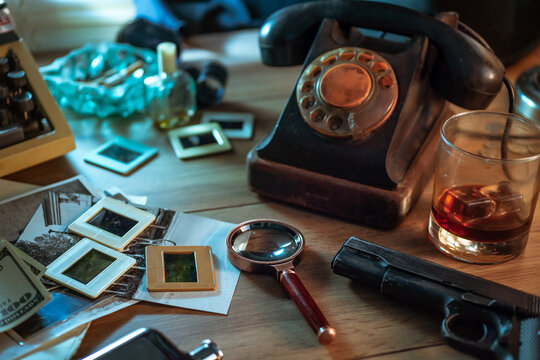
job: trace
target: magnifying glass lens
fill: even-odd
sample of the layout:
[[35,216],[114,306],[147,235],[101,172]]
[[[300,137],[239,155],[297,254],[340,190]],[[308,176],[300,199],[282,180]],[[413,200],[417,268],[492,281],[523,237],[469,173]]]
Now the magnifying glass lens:
[[251,260],[267,262],[282,260],[291,257],[298,251],[301,246],[301,237],[297,234],[286,231],[282,229],[270,228],[257,228],[248,230],[237,235],[232,242],[232,249],[238,254],[243,257]]

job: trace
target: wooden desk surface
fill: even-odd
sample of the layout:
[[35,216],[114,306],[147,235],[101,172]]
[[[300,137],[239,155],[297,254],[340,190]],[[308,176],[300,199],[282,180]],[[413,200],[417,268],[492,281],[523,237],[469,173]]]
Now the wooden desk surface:
[[[528,246],[520,257],[504,264],[487,266],[465,264],[449,258],[439,252],[428,240],[426,229],[430,206],[431,183],[410,214],[398,228],[388,231],[374,229],[312,211],[260,197],[247,188],[245,159],[248,151],[273,128],[298,75],[299,67],[283,68],[268,68],[259,62],[255,31],[242,31],[224,35],[207,35],[191,39],[191,46],[204,48],[210,51],[187,50],[184,54],[186,59],[218,56],[227,64],[230,76],[223,105],[211,110],[252,112],[255,116],[255,134],[252,140],[232,140],[234,149],[229,153],[181,162],[176,158],[165,134],[153,128],[150,120],[139,114],[128,119],[114,118],[99,120],[66,112],[76,140],[77,149],[65,156],[6,177],[7,179],[45,185],[82,173],[97,188],[116,186],[131,194],[148,196],[150,205],[176,209],[234,223],[258,217],[276,218],[293,224],[305,234],[307,245],[303,258],[296,270],[329,321],[337,331],[337,337],[331,345],[321,346],[297,309],[277,282],[271,276],[242,273],[227,316],[163,306],[142,302],[93,322],[77,354],[82,357],[140,327],[152,327],[162,332],[181,349],[188,351],[198,346],[203,339],[211,338],[221,347],[227,359],[348,359],[373,358],[396,359],[465,359],[470,357],[452,349],[440,339],[441,315],[379,295],[375,289],[359,285],[332,273],[330,262],[342,243],[351,236],[359,237],[540,296],[540,214],[533,223]],[[159,148],[159,156],[127,178],[83,162],[83,157],[87,152],[117,135]],[[540,46],[534,52],[507,70],[510,79],[514,81],[523,70],[540,63]],[[500,103],[493,106],[504,109]]]

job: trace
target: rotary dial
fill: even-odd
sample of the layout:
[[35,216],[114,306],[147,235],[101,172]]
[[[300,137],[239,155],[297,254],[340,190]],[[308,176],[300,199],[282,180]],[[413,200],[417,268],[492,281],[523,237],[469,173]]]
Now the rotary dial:
[[298,105],[301,113],[306,122],[315,130],[324,135],[335,137],[352,137],[356,140],[360,140],[382,124],[390,115],[396,104],[398,95],[398,86],[395,74],[389,63],[383,57],[372,51],[359,48],[348,47],[332,50],[320,56],[305,68],[297,84],[296,93]]

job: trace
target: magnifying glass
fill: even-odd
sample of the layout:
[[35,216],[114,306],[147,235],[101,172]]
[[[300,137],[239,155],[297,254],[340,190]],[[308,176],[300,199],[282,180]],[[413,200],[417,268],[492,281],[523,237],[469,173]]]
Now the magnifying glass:
[[250,272],[269,272],[277,275],[277,279],[284,287],[302,314],[316,334],[321,344],[328,344],[335,338],[336,330],[330,326],[325,317],[293,269],[305,245],[304,237],[298,229],[277,220],[263,219],[256,219],[239,224],[228,233],[226,241],[227,245],[227,255],[232,264],[242,270]]

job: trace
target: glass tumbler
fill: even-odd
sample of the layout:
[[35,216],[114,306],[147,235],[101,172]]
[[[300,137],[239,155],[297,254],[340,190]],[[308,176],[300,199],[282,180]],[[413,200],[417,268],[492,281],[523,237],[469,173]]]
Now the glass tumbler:
[[514,114],[479,111],[472,111],[451,116],[442,126],[434,179],[434,186],[431,211],[428,227],[429,239],[443,252],[453,257],[467,262],[488,264],[504,262],[518,256],[526,246],[539,192],[540,182],[540,126],[532,121]]

